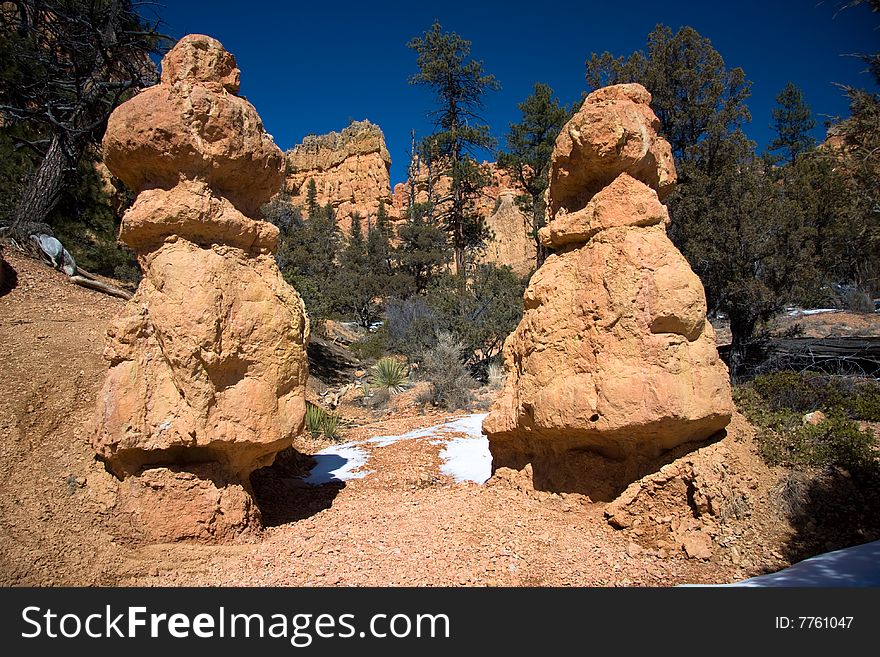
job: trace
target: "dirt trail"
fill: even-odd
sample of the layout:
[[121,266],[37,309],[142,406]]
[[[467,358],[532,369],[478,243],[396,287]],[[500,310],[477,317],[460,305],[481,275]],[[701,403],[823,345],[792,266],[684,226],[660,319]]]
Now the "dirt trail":
[[[779,552],[789,529],[766,504],[777,476],[756,459],[748,425],[739,415],[726,439],[703,450],[705,462],[729,461],[730,481],[747,498],[745,515],[721,525],[710,557],[690,557],[655,529],[692,513],[685,500],[659,494],[656,517],[622,531],[611,528],[604,518],[605,505],[578,494],[557,494],[533,490],[525,474],[510,472],[483,485],[457,482],[439,472],[441,446],[428,439],[405,440],[384,447],[370,446],[369,476],[340,485],[303,487],[281,465],[259,486],[264,517],[272,526],[233,545],[143,544],[130,519],[114,513],[115,481],[96,460],[87,440],[87,424],[107,368],[101,357],[106,323],[123,307],[121,301],[68,284],[62,275],[7,250],[5,256],[17,274],[17,285],[0,298],[0,585],[286,585],[339,585],[664,586],[687,582],[728,582],[788,565]],[[349,430],[346,440],[401,433],[416,427],[437,425],[445,416],[405,414]]]

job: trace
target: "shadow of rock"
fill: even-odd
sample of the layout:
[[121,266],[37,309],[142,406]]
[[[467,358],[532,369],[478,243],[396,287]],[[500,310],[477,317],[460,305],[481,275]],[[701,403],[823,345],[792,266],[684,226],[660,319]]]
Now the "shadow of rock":
[[[333,481],[320,485],[310,485],[303,480],[317,463],[315,457],[303,454],[290,447],[279,453],[272,465],[253,471],[250,480],[254,498],[261,513],[264,526],[273,527],[305,519],[331,507],[333,501],[345,485],[342,481]],[[324,463],[333,469],[341,464]]]
[[17,287],[18,283],[17,271],[0,256],[0,297],[4,296]]
[[532,485],[535,490],[559,493],[576,493],[588,496],[595,502],[612,502],[631,484],[689,453],[723,439],[727,434],[723,429],[705,441],[685,443],[657,455],[643,454],[634,454],[622,459],[611,458],[595,451],[583,449],[557,450],[528,455],[517,449],[508,454],[493,452],[493,473],[500,468],[521,470],[531,463]]
[[815,475],[794,471],[784,476],[773,492],[775,501],[786,515],[794,531],[782,550],[785,557],[794,563],[815,555],[880,539],[880,469],[875,467],[851,472],[835,467],[830,467]]

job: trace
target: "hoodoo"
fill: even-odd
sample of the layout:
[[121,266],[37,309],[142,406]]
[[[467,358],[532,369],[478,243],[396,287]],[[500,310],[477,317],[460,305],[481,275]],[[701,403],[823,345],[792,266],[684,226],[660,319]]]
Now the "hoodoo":
[[106,166],[139,196],[124,216],[120,238],[136,251],[145,274],[134,297],[110,327],[104,354],[111,368],[99,397],[93,445],[110,470],[122,480],[119,505],[141,519],[146,534],[159,541],[186,538],[216,540],[238,533],[259,516],[248,491],[250,472],[271,462],[299,434],[304,420],[309,325],[301,297],[282,277],[273,258],[279,229],[252,217],[283,185],[283,154],[266,133],[254,107],[239,95],[239,72],[234,58],[218,41],[199,34],[183,38],[163,59],[161,84],[145,90],[113,111],[103,143]]
[[665,233],[670,217],[661,201],[674,188],[675,171],[669,143],[657,135],[661,125],[649,106],[650,93],[638,84],[610,86],[593,92],[559,135],[552,155],[549,194],[549,223],[540,231],[541,242],[555,251],[532,278],[524,297],[524,317],[504,345],[505,387],[482,426],[489,439],[494,468],[531,466],[535,485],[550,490],[587,492],[599,499],[610,499],[666,451],[684,443],[704,440],[730,423],[732,404],[727,368],[718,357],[713,329],[707,321],[705,294],[700,281]]

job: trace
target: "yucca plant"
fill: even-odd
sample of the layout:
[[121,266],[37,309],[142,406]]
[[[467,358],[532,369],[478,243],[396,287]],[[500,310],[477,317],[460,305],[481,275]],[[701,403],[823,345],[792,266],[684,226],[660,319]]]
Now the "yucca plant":
[[339,425],[340,419],[337,413],[326,413],[325,411],[321,426],[321,430],[324,437],[330,440],[337,440],[339,437]]
[[313,438],[317,438],[322,432],[323,417],[326,416],[326,412],[322,408],[312,403],[307,401],[306,405],[305,424],[307,429]]
[[321,435],[330,440],[337,440],[340,435],[339,431],[340,419],[339,415],[335,413],[329,413],[322,408],[312,403],[307,401],[306,406],[305,424],[307,429],[314,439]]
[[406,364],[394,359],[386,357],[379,360],[371,369],[371,373],[370,380],[373,387],[390,395],[398,394],[404,390],[409,382],[408,377],[408,367]]

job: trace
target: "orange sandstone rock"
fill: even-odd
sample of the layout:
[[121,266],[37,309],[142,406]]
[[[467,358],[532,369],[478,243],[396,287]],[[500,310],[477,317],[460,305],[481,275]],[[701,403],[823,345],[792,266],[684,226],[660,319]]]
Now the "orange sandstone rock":
[[[159,539],[225,540],[260,516],[248,494],[250,472],[272,462],[276,453],[290,446],[304,424],[309,324],[301,298],[283,279],[273,257],[279,230],[270,224],[250,218],[280,188],[283,178],[283,155],[266,134],[253,106],[237,96],[238,73],[233,56],[211,37],[191,35],[182,39],[163,61],[162,83],[125,102],[111,116],[104,142],[106,166],[140,195],[123,218],[120,238],[136,251],[145,274],[133,299],[110,327],[104,354],[111,367],[98,401],[93,446],[112,472],[124,479],[122,505],[144,522],[146,535]],[[175,521],[161,520],[176,509]]]
[[[482,426],[489,439],[494,468],[531,465],[536,477],[548,488],[579,491],[579,479],[601,476],[602,472],[577,471],[575,454],[589,452],[619,462],[631,459],[651,459],[682,443],[704,440],[729,424],[732,408],[727,369],[718,357],[713,329],[707,320],[703,285],[666,235],[669,216],[656,191],[670,189],[675,179],[673,167],[650,153],[666,153],[645,89],[635,84],[598,90],[588,98],[585,108],[564,128],[556,144],[551,167],[551,222],[540,232],[543,243],[557,250],[533,276],[524,297],[525,316],[504,344],[505,387]],[[617,148],[609,146],[615,133]]]

